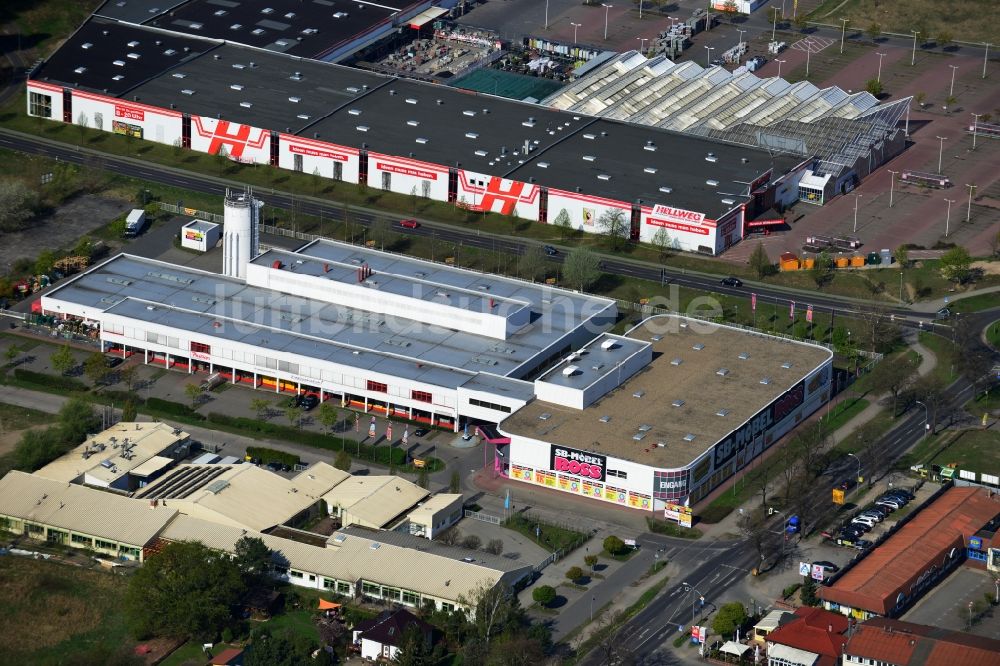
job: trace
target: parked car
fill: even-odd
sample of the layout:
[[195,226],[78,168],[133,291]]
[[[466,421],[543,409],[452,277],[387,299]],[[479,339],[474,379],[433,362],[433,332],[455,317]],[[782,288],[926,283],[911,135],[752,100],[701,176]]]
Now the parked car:
[[947,319],[951,316],[951,312],[949,308],[945,307],[938,310],[935,314],[935,319],[940,320]]
[[866,511],[858,514],[857,513],[857,517],[868,518],[873,520],[876,522],[880,522],[884,519],[884,515],[873,511]]
[[547,256],[555,256],[559,254],[558,250],[554,247],[550,245],[544,245],[543,248]]
[[305,411],[310,411],[320,404],[318,396],[311,394],[297,396],[296,402],[296,406],[300,407]]
[[873,541],[866,539],[859,539],[853,543],[853,547],[858,550],[865,550],[873,546]]
[[278,472],[282,471],[283,464],[273,461],[266,464],[266,468],[273,472]]
[[915,495],[911,492],[905,489],[901,488],[894,488],[885,494],[895,495],[899,495],[908,500],[912,500],[915,499]]
[[898,491],[895,490],[884,493],[883,497],[887,497],[896,499],[901,501],[907,503],[913,499],[912,495],[904,491]]
[[106,367],[110,369],[122,364],[125,360],[121,357],[115,356],[105,356],[105,363]]
[[422,437],[426,436],[429,432],[429,429],[425,428],[416,428],[413,433],[415,437]]
[[728,277],[724,278],[720,281],[721,285],[737,288],[744,286],[741,280],[733,276]]
[[821,566],[825,572],[830,573],[836,573],[840,568],[832,562],[826,561],[815,561],[812,566]]
[[874,515],[878,516],[880,520],[886,518],[889,512],[885,507],[872,506],[866,509],[859,514],[862,515]]
[[861,516],[857,516],[852,519],[851,523],[857,525],[861,525],[867,528],[866,532],[874,527],[877,522],[875,519]]
[[888,497],[881,497],[876,501],[876,505],[879,505],[893,507],[894,510],[899,509],[907,503],[896,498]]
[[420,223],[413,219],[405,219],[400,221],[400,226],[404,228],[415,229],[420,227]]

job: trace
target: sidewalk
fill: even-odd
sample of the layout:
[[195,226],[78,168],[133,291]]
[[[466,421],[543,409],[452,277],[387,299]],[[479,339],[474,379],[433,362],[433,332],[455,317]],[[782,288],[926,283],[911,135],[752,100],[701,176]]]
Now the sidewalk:
[[966,298],[988,293],[994,293],[1000,291],[1000,285],[991,286],[959,293],[927,301],[920,301],[912,304],[910,307],[914,312],[921,313],[933,313],[947,306],[954,306]]

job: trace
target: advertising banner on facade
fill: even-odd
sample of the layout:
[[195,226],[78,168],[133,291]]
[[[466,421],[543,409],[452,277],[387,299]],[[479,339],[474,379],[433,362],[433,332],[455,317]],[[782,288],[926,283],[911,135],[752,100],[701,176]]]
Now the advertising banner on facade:
[[749,420],[726,439],[715,446],[714,455],[714,468],[717,470],[752,443],[758,436],[762,435],[772,426],[778,423],[803,403],[805,397],[804,382],[799,382]]
[[605,481],[606,460],[605,456],[590,453],[562,446],[552,445],[550,456],[550,469],[558,472],[600,481]]
[[664,500],[676,500],[685,497],[688,493],[688,470],[654,470],[653,491],[653,498]]

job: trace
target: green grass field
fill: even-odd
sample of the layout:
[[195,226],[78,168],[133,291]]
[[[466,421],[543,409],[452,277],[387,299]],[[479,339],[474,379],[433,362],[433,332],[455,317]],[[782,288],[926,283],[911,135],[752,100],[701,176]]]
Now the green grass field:
[[923,331],[919,333],[919,342],[928,349],[936,356],[937,363],[930,374],[946,384],[950,384],[956,377],[951,361],[954,345],[949,339]]
[[810,20],[838,26],[840,18],[850,18],[848,29],[865,30],[873,22],[879,23],[883,32],[894,32],[900,34],[909,34],[911,30],[917,30],[928,37],[925,41],[933,41],[944,31],[949,32],[954,40],[973,42],[996,41],[996,23],[985,19],[990,2],[981,0],[826,0],[808,15]]
[[1000,321],[991,323],[987,330],[986,335],[988,342],[995,348],[1000,349]]
[[1000,292],[989,292],[968,297],[953,301],[949,304],[949,308],[954,313],[971,313],[1000,307]]
[[109,663],[116,655],[130,653],[132,643],[127,633],[122,605],[127,582],[125,578],[101,571],[84,569],[50,561],[34,560],[16,556],[0,557],[0,596],[5,601],[0,606],[0,653],[2,662],[38,665]]
[[957,437],[943,450],[930,460],[931,464],[939,465],[943,467],[954,464],[957,468],[976,472],[996,475],[1000,474],[1000,432],[989,430],[966,430]]

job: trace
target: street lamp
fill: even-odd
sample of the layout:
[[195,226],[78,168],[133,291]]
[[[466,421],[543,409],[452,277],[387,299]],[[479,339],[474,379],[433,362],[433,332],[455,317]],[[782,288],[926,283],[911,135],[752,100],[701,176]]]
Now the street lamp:
[[915,52],[917,40],[917,36],[920,34],[919,31],[911,30],[913,34],[913,47],[911,57],[911,66],[915,66]]
[[808,78],[809,74],[810,61],[811,53],[811,48],[812,40],[807,38],[806,41],[807,58],[806,71],[806,78]]
[[955,200],[945,199],[948,205],[947,207],[946,224],[946,234],[945,232],[946,239],[949,235],[950,229],[950,212],[951,204],[955,203]]
[[[685,591],[697,593],[700,601],[700,604],[703,608],[705,601],[705,597],[698,589],[686,582],[681,583],[685,587]],[[692,596],[692,616],[691,623],[693,627],[695,620],[695,600]]]
[[743,40],[742,38],[743,34],[747,31],[744,29],[739,29],[737,30],[740,34],[738,45],[740,51],[742,51]]
[[786,62],[785,60],[777,59],[774,61],[778,63],[778,70],[777,77],[780,78],[781,72],[781,65]]
[[886,54],[887,53],[876,53],[876,54],[879,58],[879,63],[878,67],[877,80],[880,84],[880,79],[882,64],[882,60]]
[[602,7],[606,9],[605,21],[604,40],[607,41],[608,29],[609,15],[609,11],[613,6],[612,4],[602,3]]
[[843,54],[844,47],[844,43],[846,31],[846,26],[850,19],[844,18],[839,19],[842,23],[842,37],[840,47],[840,54]]
[[582,24],[578,23],[571,22],[571,24],[574,28],[574,40],[573,38],[574,43],[577,43],[577,32],[578,28],[582,26]]
[[925,416],[924,420],[925,432],[930,430],[929,418],[929,414],[927,406],[922,401],[917,400],[915,403],[922,406],[925,411]]
[[777,10],[774,8],[772,8],[772,16],[773,20],[772,29],[772,41],[775,41],[776,25],[778,14]]
[[645,0],[639,0],[638,4],[639,10],[639,19],[641,22],[642,18],[642,12],[644,1]]
[[984,79],[986,78],[987,62],[989,46],[990,48],[991,44],[989,43],[984,43],[985,48],[984,57],[984,61],[982,74],[982,78]]
[[974,116],[973,137],[972,150],[976,150],[976,143],[978,124],[978,119],[982,114],[970,113]]
[[941,174],[942,170],[943,147],[943,143],[948,137],[936,136],[940,143],[939,150],[938,174]]
[[649,38],[644,38],[638,37],[636,38],[641,44],[640,49],[640,53],[645,53],[644,42],[649,40]]
[[855,233],[857,232],[858,210],[858,202],[862,195],[855,193],[854,222],[853,228],[853,232]]
[[548,31],[549,25],[549,0],[546,0],[545,5],[545,15],[544,28]]
[[706,67],[710,67],[711,65],[711,53],[715,48],[716,47],[705,46],[705,49],[708,51],[706,59]]
[[949,97],[952,97],[954,92],[955,73],[959,67],[955,65],[948,65],[952,70]]
[[899,171],[887,170],[891,174],[890,195],[890,200],[889,204],[890,208],[893,207],[893,203],[894,185],[895,175],[899,173]]
[[859,483],[861,483],[862,476],[861,475],[861,469],[862,465],[861,461],[859,457],[853,453],[848,453],[847,455],[856,459],[858,465],[858,469],[856,477]]
[[977,185],[971,184],[965,184],[969,189],[969,193],[966,222],[971,222],[971,204],[974,191],[977,187]]

